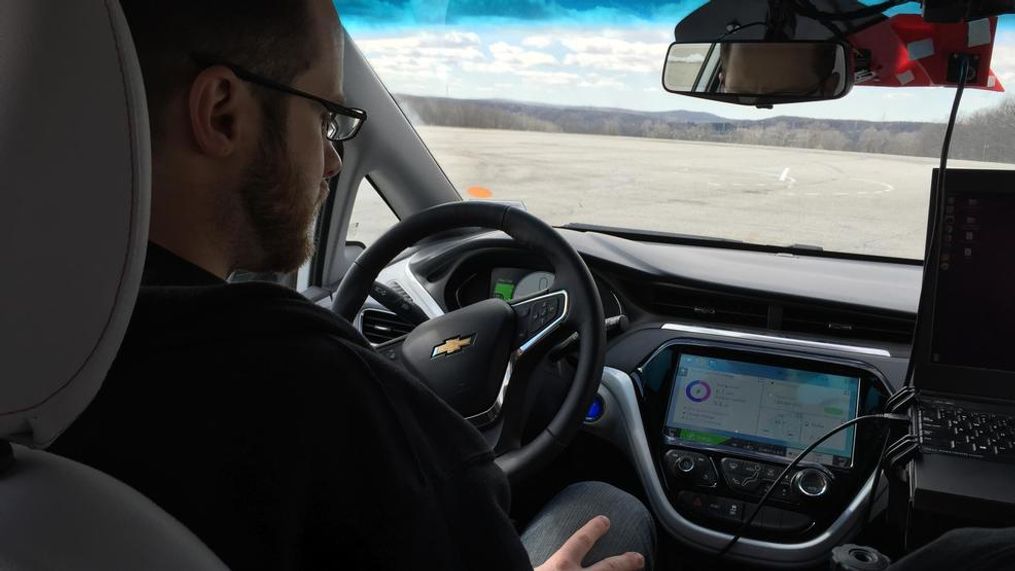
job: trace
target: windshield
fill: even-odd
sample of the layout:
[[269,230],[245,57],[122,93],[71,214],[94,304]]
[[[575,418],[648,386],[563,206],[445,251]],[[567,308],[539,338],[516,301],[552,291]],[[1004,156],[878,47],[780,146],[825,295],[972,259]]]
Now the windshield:
[[[662,66],[677,23],[704,2],[620,2],[609,0],[409,0],[380,3],[337,3],[347,30],[408,116],[446,174],[465,199],[517,201],[551,225],[584,224],[727,239],[779,246],[812,246],[828,251],[917,259],[923,257],[932,170],[938,163],[944,127],[955,90],[936,87],[855,87],[845,98],[760,109],[669,94],[661,87]],[[1003,92],[971,89],[965,93],[952,146],[950,167],[1012,168],[1015,161],[1015,101]],[[1005,15],[998,25],[992,66],[1001,85],[1015,85],[1015,20]]]

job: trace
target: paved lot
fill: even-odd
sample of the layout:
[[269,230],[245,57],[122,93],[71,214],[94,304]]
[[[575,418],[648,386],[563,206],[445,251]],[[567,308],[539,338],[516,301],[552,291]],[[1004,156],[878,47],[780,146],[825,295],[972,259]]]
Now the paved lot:
[[[531,211],[554,225],[579,222],[729,238],[762,243],[819,245],[824,249],[914,258],[922,256],[931,172],[938,159],[768,147],[601,136],[424,127],[419,132],[457,188],[465,195],[471,186],[489,189],[494,199],[522,200]],[[377,206],[363,205],[359,235],[367,239],[381,229],[383,217],[372,215]],[[975,167],[987,164],[953,160],[949,166]],[[1013,169],[1015,165],[988,165]]]

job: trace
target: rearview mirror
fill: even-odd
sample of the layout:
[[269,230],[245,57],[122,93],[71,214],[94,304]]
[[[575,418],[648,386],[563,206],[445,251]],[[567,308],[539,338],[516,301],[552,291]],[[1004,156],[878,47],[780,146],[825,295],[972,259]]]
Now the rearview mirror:
[[768,107],[774,104],[837,99],[848,93],[853,83],[851,52],[843,44],[832,41],[799,41],[779,42],[732,40],[722,40],[714,43],[688,43],[676,42],[670,45],[663,71],[663,88],[672,93],[741,104]]

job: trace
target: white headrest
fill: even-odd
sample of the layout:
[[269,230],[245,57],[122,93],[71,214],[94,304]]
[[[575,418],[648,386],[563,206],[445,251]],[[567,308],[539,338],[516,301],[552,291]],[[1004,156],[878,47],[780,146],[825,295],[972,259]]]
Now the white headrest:
[[148,228],[150,181],[150,155],[147,111],[141,75],[130,34],[117,0],[81,0],[67,1],[3,0],[0,4],[0,438],[45,447],[83,411],[98,390],[122,340],[138,290]]

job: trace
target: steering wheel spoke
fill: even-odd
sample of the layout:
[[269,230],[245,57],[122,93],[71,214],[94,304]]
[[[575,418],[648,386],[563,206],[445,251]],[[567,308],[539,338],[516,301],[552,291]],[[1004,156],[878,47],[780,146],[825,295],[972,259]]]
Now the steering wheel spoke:
[[374,347],[375,351],[393,363],[400,364],[402,359],[402,347],[407,339],[408,335],[404,335],[385,342]]
[[515,352],[518,357],[530,351],[547,338],[564,323],[570,311],[570,298],[566,290],[561,289],[511,303],[516,315],[516,332],[514,342]]

